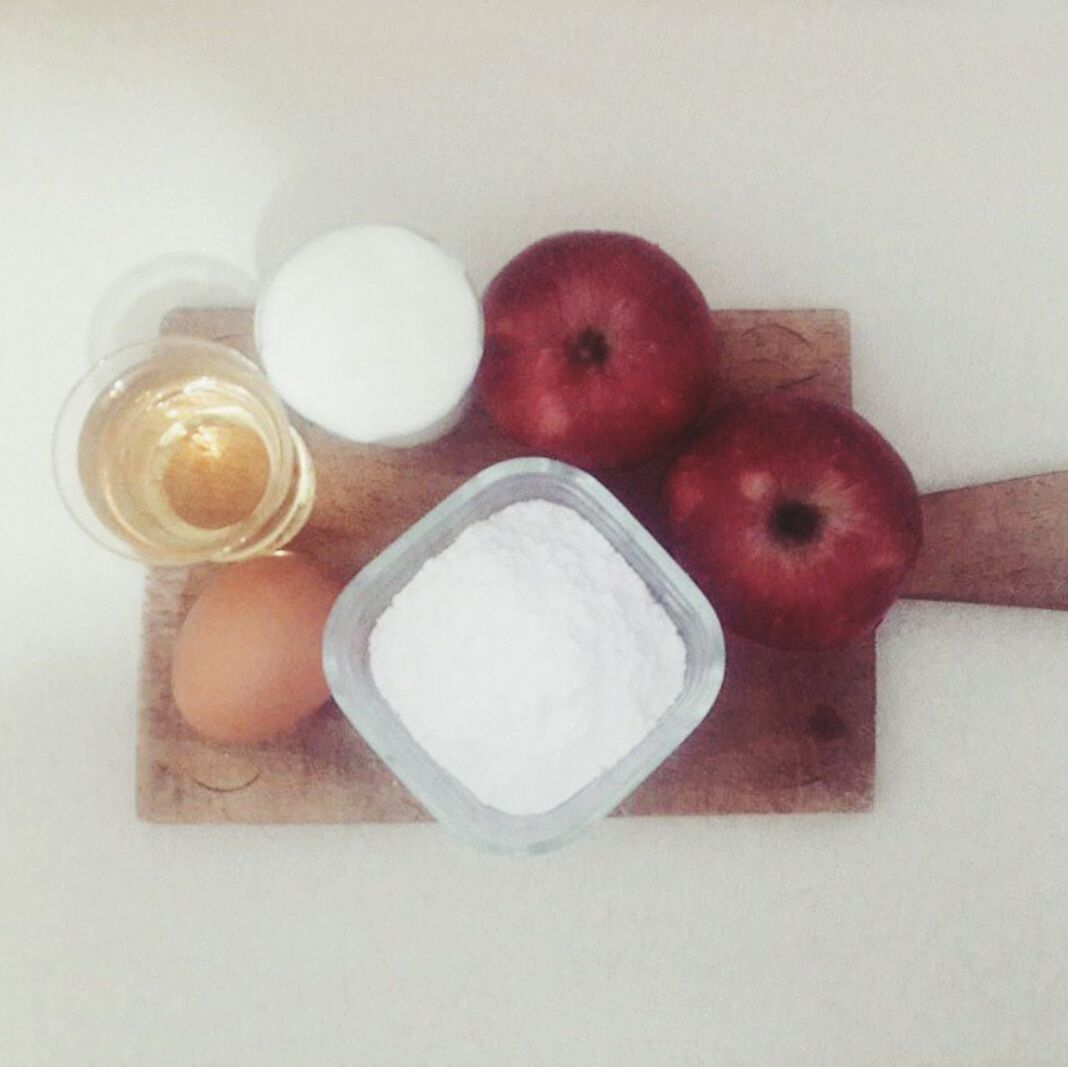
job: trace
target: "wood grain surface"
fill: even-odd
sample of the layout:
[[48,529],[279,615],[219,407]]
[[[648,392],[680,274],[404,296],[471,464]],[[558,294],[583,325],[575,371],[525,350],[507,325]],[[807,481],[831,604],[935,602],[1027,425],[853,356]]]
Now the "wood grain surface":
[[1059,472],[928,494],[923,499],[925,550],[912,573],[904,595],[913,598],[1066,610],[1068,606],[1068,472]]
[[[728,665],[723,691],[703,725],[619,808],[622,815],[861,811],[871,805],[875,756],[875,646],[872,638],[833,653],[778,653],[728,634]],[[152,570],[147,577],[139,717],[138,810],[143,819],[166,822],[337,822],[417,820],[426,815],[331,703],[292,736],[253,748],[222,747],[199,739],[179,719],[170,694],[170,659],[176,631],[211,567]],[[497,435],[481,411],[472,410],[455,432],[438,442],[408,450],[357,447],[293,417],[314,456],[319,484],[313,516],[293,547],[311,554],[340,577],[346,579],[467,478],[491,463],[523,452]],[[716,313],[722,353],[715,403],[775,389],[850,403],[849,318],[840,311],[728,311]],[[254,356],[248,309],[175,311],[166,320],[163,332],[215,338]],[[663,536],[659,499],[665,460],[603,480],[656,536]]]

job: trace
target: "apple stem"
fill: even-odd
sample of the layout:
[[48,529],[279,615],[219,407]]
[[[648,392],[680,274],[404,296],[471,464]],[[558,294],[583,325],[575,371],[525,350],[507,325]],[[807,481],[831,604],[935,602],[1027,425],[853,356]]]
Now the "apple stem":
[[588,327],[578,334],[573,343],[570,352],[571,359],[580,364],[594,366],[603,364],[607,360],[609,352],[608,342],[603,333],[592,327]]
[[782,543],[792,546],[801,546],[811,543],[817,537],[822,521],[822,515],[817,507],[799,500],[787,500],[777,505],[771,513],[769,527],[772,536]]

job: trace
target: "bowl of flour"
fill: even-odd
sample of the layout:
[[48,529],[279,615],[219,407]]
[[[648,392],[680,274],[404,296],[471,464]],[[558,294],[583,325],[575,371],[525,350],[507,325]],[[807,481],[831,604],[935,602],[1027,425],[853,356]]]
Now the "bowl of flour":
[[551,460],[530,457],[496,464],[468,481],[364,568],[347,586],[333,608],[324,636],[324,666],[335,700],[348,719],[433,817],[458,836],[483,847],[508,852],[538,852],[561,845],[615,807],[679,745],[711,710],[724,679],[725,649],[720,623],[704,595],[627,510],[592,475]]

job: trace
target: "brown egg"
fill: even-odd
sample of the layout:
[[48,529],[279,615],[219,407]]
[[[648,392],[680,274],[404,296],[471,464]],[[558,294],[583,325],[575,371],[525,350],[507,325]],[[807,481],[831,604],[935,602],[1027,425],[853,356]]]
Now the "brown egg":
[[341,587],[306,558],[292,554],[281,554],[228,565],[217,573],[194,604],[182,626],[175,647],[172,669],[173,694],[181,715],[199,733],[212,740],[230,743],[255,743],[289,731],[328,700],[329,692],[321,665],[321,644],[325,621]]

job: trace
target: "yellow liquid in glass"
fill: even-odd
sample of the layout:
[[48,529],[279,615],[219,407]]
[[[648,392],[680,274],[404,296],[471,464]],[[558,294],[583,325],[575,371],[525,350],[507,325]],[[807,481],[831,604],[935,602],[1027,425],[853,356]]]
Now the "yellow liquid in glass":
[[315,484],[309,469],[294,461],[294,451],[304,447],[292,434],[282,412],[267,399],[266,384],[255,370],[212,364],[210,357],[152,359],[103,391],[85,419],[78,444],[79,473],[88,501],[99,520],[151,560],[177,562],[214,558],[236,558],[277,548],[300,528],[310,509]]

